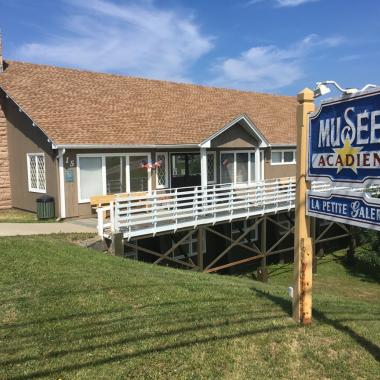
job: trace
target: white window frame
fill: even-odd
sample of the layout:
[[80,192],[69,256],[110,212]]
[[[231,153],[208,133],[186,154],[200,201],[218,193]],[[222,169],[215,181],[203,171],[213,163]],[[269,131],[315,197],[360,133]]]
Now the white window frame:
[[[27,168],[28,184],[28,188],[29,192],[39,193],[46,194],[47,190],[46,175],[46,165],[45,154],[43,153],[27,153]],[[35,157],[36,156],[43,157],[44,167],[44,182],[45,186],[44,189],[40,188],[39,185],[39,175],[38,171],[39,169],[38,164],[38,160],[36,160],[36,177],[37,187],[33,188],[31,184],[31,178],[30,161],[31,157]]]
[[[271,165],[292,165],[296,164],[296,150],[294,149],[287,149],[283,150],[273,149],[271,152]],[[284,153],[287,153],[285,152],[289,152],[293,153],[293,161],[289,162],[285,162],[284,159]],[[274,163],[272,159],[272,154],[275,153],[281,153],[281,162],[278,162]]]
[[[178,248],[182,246],[188,246],[189,250],[188,255],[186,256],[191,257],[198,255],[197,249],[193,251],[193,244],[198,242],[197,241],[197,236],[194,231],[190,236],[181,243],[177,248]],[[205,254],[207,249],[206,244],[206,233],[202,234],[203,244],[202,243],[203,250],[203,254]],[[174,250],[171,255],[173,258],[178,259],[184,259],[186,255],[175,255],[175,250]],[[172,248],[176,243],[172,241]]]
[[[130,194],[130,174],[129,157],[134,156],[148,156],[148,161],[151,161],[151,152],[142,152],[140,153],[109,153],[101,154],[103,153],[79,154],[76,155],[77,169],[77,183],[78,199],[78,203],[89,203],[91,199],[81,199],[80,176],[80,158],[85,157],[92,158],[90,157],[101,158],[102,160],[102,194],[98,195],[107,195],[106,180],[106,157],[125,157],[126,164],[125,168],[126,172],[126,192]],[[151,193],[152,186],[151,185],[151,170],[149,167],[148,172],[148,193]]]
[[[208,180],[208,174],[207,177],[207,183],[210,184],[216,184],[217,180],[217,176],[216,157],[216,151],[207,151],[206,153],[207,157],[209,155],[213,155],[214,159],[214,166],[213,170],[214,174],[213,176],[213,180],[211,181]],[[207,172],[208,170],[208,161],[207,163]]]
[[[241,234],[241,230],[235,227],[234,229],[234,224],[241,222],[243,222],[243,232],[245,232],[248,228],[252,227],[247,225],[247,220],[240,220],[242,221],[236,220],[231,223],[231,239],[235,240],[239,238],[239,237]],[[240,242],[244,244],[246,244],[250,242],[251,241],[258,241],[258,224],[257,224],[254,229],[251,230]],[[255,234],[253,239],[248,240],[248,236],[253,230]],[[235,239],[233,235],[239,233],[239,236]]]
[[165,184],[163,185],[159,185],[158,182],[157,168],[155,169],[155,173],[156,189],[161,189],[170,187],[169,186],[169,162],[168,158],[169,156],[168,152],[156,152],[156,161],[158,155],[162,155],[165,156]]
[[248,153],[248,184],[256,182],[261,178],[262,174],[263,173],[257,173],[257,180],[252,180],[251,175],[251,155],[255,155],[256,151],[254,150],[235,150],[229,151],[231,150],[227,151],[220,151],[220,163],[219,167],[220,179],[220,183],[222,180],[222,160],[221,158],[222,154],[234,154],[234,173],[233,184],[236,184],[236,174],[237,166],[236,155],[239,153]]

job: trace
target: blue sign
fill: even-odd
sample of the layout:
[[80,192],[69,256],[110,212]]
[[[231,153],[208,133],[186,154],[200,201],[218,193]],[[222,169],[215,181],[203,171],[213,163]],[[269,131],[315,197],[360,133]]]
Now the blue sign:
[[65,182],[74,182],[74,178],[73,169],[71,168],[66,168],[64,171],[64,178]]
[[374,183],[380,183],[380,90],[373,91],[322,103],[317,113],[310,116],[309,127],[308,170],[308,179],[329,179],[334,182],[355,184],[361,184],[365,182]]
[[325,219],[371,229],[380,230],[380,199],[375,198],[371,198],[368,194],[364,193],[354,192],[334,190],[334,193],[325,193],[309,191],[307,199],[307,215]]

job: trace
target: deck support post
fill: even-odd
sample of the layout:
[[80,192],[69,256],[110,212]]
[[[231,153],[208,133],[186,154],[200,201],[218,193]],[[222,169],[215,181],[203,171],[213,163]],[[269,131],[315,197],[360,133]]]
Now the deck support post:
[[112,233],[111,248],[111,254],[115,256],[123,256],[124,254],[123,234],[121,233],[114,233],[113,235]]
[[298,94],[297,98],[298,102],[297,111],[297,150],[296,187],[295,218],[294,264],[293,308],[293,318],[297,323],[306,324],[310,324],[312,320],[312,263],[313,251],[309,218],[306,214],[306,192],[310,187],[310,182],[306,182],[307,143],[309,114],[314,111],[314,95],[312,90],[306,88]]
[[200,227],[199,226],[197,233],[197,249],[198,257],[197,264],[199,268],[199,271],[203,271],[204,267],[203,258],[204,260],[203,254],[204,256],[204,235],[205,231],[204,228]]
[[261,247],[261,252],[263,256],[261,260],[261,264],[258,270],[257,276],[259,280],[263,282],[267,282],[268,278],[267,259],[267,254],[266,256],[267,250],[267,217],[264,217],[261,224],[261,242],[260,249]]

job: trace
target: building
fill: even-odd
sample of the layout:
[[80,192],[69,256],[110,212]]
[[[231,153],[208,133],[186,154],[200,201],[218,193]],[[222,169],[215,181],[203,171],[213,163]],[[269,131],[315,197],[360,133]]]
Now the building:
[[[276,182],[290,188],[292,182],[289,178],[295,175],[296,101],[294,97],[255,93],[98,73],[11,61],[4,61],[0,58],[0,208],[13,207],[31,211],[36,211],[36,198],[44,194],[54,197],[57,217],[64,218],[88,216],[95,213],[91,198],[113,194],[138,195],[133,204],[140,208],[136,213],[141,219],[141,200],[147,199],[150,204],[149,212],[145,211],[144,218],[151,218],[153,206],[157,207],[157,194],[171,205],[174,198],[173,189],[201,189],[208,200],[201,202],[210,204],[210,196],[204,192],[212,186],[235,192],[252,187],[271,179],[288,177]],[[196,254],[195,243],[200,235],[188,233],[186,238],[164,240],[156,232],[171,234],[180,230],[186,224],[147,233],[136,232],[133,238],[158,239],[147,243],[150,247],[159,245],[164,252],[174,246],[170,254],[176,257]],[[221,234],[228,227],[227,235],[233,240],[253,222],[248,217],[260,214],[238,214],[233,217],[218,219]],[[277,216],[276,240],[282,233],[281,226],[289,231],[291,227],[291,218]],[[175,202],[180,203],[179,209],[184,209],[184,192],[179,196],[175,190]],[[258,241],[258,223],[252,230],[252,241]],[[291,201],[287,203],[274,211],[290,211]],[[185,254],[177,253],[182,244],[186,246]],[[236,245],[241,246],[250,242],[245,238]],[[207,242],[212,238],[201,237],[206,241],[202,249],[206,251]],[[194,199],[199,199],[199,193],[194,192]],[[186,226],[191,226],[191,217]]]

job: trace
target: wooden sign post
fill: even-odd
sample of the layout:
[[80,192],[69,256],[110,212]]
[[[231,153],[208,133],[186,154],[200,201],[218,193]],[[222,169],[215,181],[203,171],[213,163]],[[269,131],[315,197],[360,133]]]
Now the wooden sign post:
[[309,114],[314,111],[314,94],[312,90],[306,88],[298,94],[297,98],[298,102],[297,113],[297,154],[296,185],[295,220],[294,265],[293,307],[293,319],[297,322],[303,324],[307,324],[311,323],[312,317],[312,276],[313,246],[311,238],[310,219],[306,214],[306,191],[310,188],[310,183],[306,181],[307,150]]

